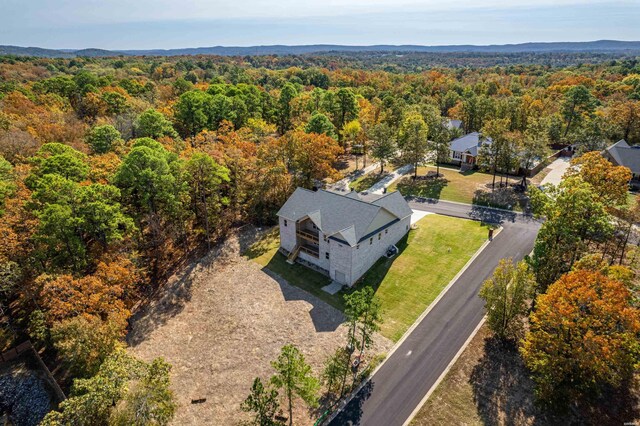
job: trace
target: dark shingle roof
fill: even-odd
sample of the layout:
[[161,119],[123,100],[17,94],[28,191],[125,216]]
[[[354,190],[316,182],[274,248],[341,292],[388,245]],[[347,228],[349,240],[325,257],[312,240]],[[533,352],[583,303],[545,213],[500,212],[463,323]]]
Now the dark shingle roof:
[[640,174],[640,147],[631,147],[625,140],[621,140],[606,149],[606,150],[610,156],[618,165],[628,167],[633,174]]
[[491,138],[485,138],[483,141],[479,132],[473,132],[468,134],[454,140],[450,142],[450,148],[452,151],[463,152],[467,152],[473,156],[477,156],[479,148],[482,144],[489,144],[492,142]]
[[345,195],[324,190],[312,191],[301,188],[297,188],[278,212],[277,215],[292,221],[296,221],[309,216],[323,233],[329,236],[339,233],[339,238],[344,239],[352,246],[356,245],[367,233],[371,224],[382,209],[386,210],[398,219],[402,219],[412,214],[412,210],[399,192],[395,191],[378,198],[372,202],[364,201],[352,193]]

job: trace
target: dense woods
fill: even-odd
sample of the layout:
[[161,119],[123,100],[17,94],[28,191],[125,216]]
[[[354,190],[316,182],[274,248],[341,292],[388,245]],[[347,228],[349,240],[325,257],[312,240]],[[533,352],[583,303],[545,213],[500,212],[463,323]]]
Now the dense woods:
[[[95,423],[131,424],[126,419],[142,410],[159,424],[165,424],[173,409],[166,383],[169,367],[160,360],[146,365],[121,353],[128,320],[135,305],[153,292],[173,270],[223,237],[232,227],[247,223],[272,224],[277,210],[297,186],[309,188],[340,177],[339,159],[356,148],[386,164],[399,149],[405,163],[420,164],[433,153],[440,163],[447,154],[447,142],[460,133],[448,126],[447,119],[461,119],[466,132],[481,131],[496,142],[490,152],[481,153],[481,166],[492,172],[512,170],[522,155],[537,158],[550,146],[574,145],[579,152],[599,150],[623,137],[631,144],[640,144],[640,64],[635,58],[557,68],[546,64],[424,69],[373,62],[328,57],[200,57],[164,58],[144,57],[55,59],[0,57],[0,305],[1,309],[0,350],[28,337],[65,368],[64,378],[73,396],[62,407],[64,414],[51,414],[48,424],[66,424],[93,410]],[[623,312],[630,325],[613,343],[638,335],[637,309],[631,316],[621,304],[633,294],[602,272],[574,270],[581,256],[596,250],[608,264],[625,263],[629,257],[619,239],[630,220],[620,220],[617,229],[610,218],[626,197],[627,173],[613,169],[604,181],[588,171],[601,166],[594,158],[582,157],[590,164],[549,194],[533,194],[537,212],[549,218],[542,229],[531,263],[539,303],[523,350],[533,371],[549,376],[552,365],[541,359],[539,333],[555,320],[549,311],[566,290],[598,282],[599,296],[616,304],[605,312]],[[107,397],[120,402],[114,409],[86,396],[114,377],[119,377]],[[597,374],[619,384],[626,370],[598,370]],[[140,403],[144,389],[154,389],[156,405]],[[522,317],[522,295],[515,295],[518,308],[511,317]],[[504,336],[521,333],[503,323]],[[528,282],[530,273],[517,268],[514,272]],[[138,386],[127,390],[121,383],[134,379]],[[636,209],[622,209],[628,218]],[[542,385],[542,394],[553,393]],[[580,305],[579,297],[569,303]]]

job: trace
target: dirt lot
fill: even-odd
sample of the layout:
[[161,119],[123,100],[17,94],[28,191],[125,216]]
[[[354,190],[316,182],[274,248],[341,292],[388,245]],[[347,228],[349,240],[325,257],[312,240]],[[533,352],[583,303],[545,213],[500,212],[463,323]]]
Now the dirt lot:
[[[343,317],[341,312],[309,294],[265,273],[258,264],[240,256],[241,252],[257,238],[257,231],[245,230],[240,237],[233,237],[206,257],[170,279],[154,301],[134,316],[128,339],[132,352],[146,360],[161,356],[172,364],[172,386],[179,405],[173,425],[226,425],[237,424],[247,417],[239,409],[256,375],[266,380],[273,373],[269,363],[276,358],[282,346],[289,343],[297,345],[303,352],[316,373],[320,373],[325,357],[345,342],[346,331],[342,325]],[[298,409],[295,414],[296,424],[312,424],[315,419],[304,409]],[[391,341],[378,336],[375,352],[387,352],[391,346]],[[203,404],[191,404],[191,399],[207,398]]]

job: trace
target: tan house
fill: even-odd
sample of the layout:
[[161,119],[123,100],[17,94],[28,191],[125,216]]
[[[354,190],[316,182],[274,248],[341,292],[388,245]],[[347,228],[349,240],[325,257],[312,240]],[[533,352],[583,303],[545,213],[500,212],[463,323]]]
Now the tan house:
[[412,210],[398,191],[379,196],[367,196],[366,200],[355,192],[344,194],[323,190],[314,191],[298,188],[285,203],[278,213],[280,230],[280,249],[287,257],[290,263],[297,262],[324,273],[338,283],[351,286],[382,256],[409,231]]

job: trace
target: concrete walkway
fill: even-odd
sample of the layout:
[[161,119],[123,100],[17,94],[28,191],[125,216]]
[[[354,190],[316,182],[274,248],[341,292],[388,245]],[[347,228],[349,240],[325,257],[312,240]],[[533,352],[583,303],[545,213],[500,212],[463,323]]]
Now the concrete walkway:
[[355,180],[379,168],[381,163],[373,163],[363,169],[353,173],[339,181],[329,186],[329,189],[335,191],[349,192],[350,190],[349,185]]
[[561,182],[563,176],[569,167],[570,165],[570,157],[560,157],[551,163],[548,167],[552,169],[543,179],[541,183],[542,185],[550,183],[550,184],[557,185]]
[[408,173],[413,169],[412,165],[405,165],[395,170],[395,171],[384,178],[365,191],[370,194],[384,194],[384,189],[391,185],[394,182],[399,179],[403,176]]

